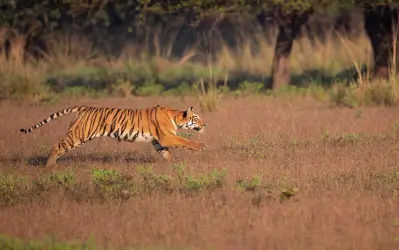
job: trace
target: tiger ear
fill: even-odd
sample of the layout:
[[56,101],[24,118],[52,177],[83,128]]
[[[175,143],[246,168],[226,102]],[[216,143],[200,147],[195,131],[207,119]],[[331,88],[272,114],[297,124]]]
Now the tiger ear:
[[192,114],[193,112],[193,107],[192,106],[190,107],[185,111],[184,110],[183,117],[187,117],[187,116]]

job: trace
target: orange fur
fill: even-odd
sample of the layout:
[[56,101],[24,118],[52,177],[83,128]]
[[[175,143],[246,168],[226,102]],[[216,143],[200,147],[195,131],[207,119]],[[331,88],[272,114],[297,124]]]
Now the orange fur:
[[176,130],[179,128],[196,130],[200,132],[204,131],[205,125],[200,117],[193,110],[193,106],[184,111],[176,110],[171,108],[158,106],[146,109],[129,109],[107,108],[101,108],[81,106],[70,107],[52,114],[47,118],[28,129],[19,130],[24,133],[29,133],[52,120],[69,113],[78,112],[71,122],[65,138],[58,143],[54,145],[47,159],[46,167],[55,164],[58,158],[74,148],[95,138],[106,136],[121,141],[128,141],[132,142],[136,141],[151,142],[154,148],[168,161],[171,157],[168,148],[185,148],[197,151],[205,149],[205,144],[201,142],[191,141],[176,135]]

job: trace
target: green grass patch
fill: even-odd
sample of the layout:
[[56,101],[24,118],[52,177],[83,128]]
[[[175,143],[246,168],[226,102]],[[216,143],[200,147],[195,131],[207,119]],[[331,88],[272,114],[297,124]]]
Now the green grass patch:
[[[23,249],[32,250],[91,250],[114,249],[112,248],[104,248],[99,246],[95,241],[94,237],[91,237],[87,240],[83,242],[69,241],[65,241],[59,240],[54,237],[45,237],[41,239],[23,240],[16,237],[12,237],[2,234],[0,236],[0,248],[6,250],[19,250]],[[130,247],[128,246],[123,249],[132,250],[162,250],[166,249],[171,250],[187,250],[190,248],[182,247],[173,248],[157,247]]]

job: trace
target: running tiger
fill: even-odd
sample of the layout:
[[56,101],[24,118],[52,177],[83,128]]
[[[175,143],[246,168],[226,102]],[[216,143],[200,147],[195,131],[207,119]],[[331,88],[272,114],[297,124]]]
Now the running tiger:
[[168,148],[185,148],[196,151],[201,151],[207,147],[202,142],[190,141],[175,134],[178,128],[187,129],[192,129],[203,133],[206,126],[198,115],[194,113],[193,107],[189,107],[186,111],[182,111],[158,105],[147,109],[135,109],[103,108],[83,106],[78,106],[70,107],[52,114],[47,118],[28,129],[20,129],[21,132],[26,134],[31,132],[52,120],[69,113],[78,113],[71,122],[65,138],[58,143],[54,145],[47,159],[46,167],[54,165],[59,157],[65,154],[72,149],[95,138],[106,136],[119,141],[140,142],[151,142],[154,149],[162,155],[166,160],[170,160],[171,156]]

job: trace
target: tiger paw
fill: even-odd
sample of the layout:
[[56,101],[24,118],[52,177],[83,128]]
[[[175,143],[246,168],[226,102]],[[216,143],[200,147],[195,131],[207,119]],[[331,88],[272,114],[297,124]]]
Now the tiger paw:
[[201,142],[196,142],[195,145],[195,150],[198,151],[202,151],[206,149],[207,148],[205,144]]

